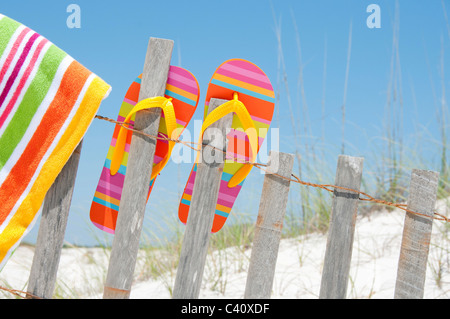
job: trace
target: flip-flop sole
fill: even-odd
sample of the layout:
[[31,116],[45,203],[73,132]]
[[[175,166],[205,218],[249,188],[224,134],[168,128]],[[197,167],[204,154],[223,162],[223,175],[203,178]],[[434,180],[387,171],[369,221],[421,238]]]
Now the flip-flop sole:
[[[268,131],[273,115],[275,104],[275,96],[269,79],[259,67],[248,61],[240,59],[233,59],[225,62],[217,68],[209,84],[205,104],[205,119],[208,112],[208,106],[211,98],[216,98],[229,100],[233,99],[233,93],[238,92],[239,100],[243,102],[253,120],[259,136],[259,147],[261,146]],[[223,171],[212,229],[213,233],[219,231],[227,220],[235,201],[242,187],[243,182],[232,188],[228,187],[228,182],[235,172],[239,170],[243,164],[237,162],[229,163],[225,162]],[[250,148],[249,141],[242,128],[239,118],[234,114],[231,130],[227,136],[228,142],[227,153],[233,153],[231,157],[246,161],[250,159]],[[194,164],[180,202],[179,209],[179,220],[186,224],[188,215],[197,168],[197,164]]]
[[[110,174],[110,165],[120,127],[116,125],[107,155],[90,209],[90,219],[95,226],[109,233],[114,234],[116,223],[127,165],[129,149],[131,141],[132,134],[128,134],[123,159],[119,170],[114,176]],[[172,102],[176,116],[177,128],[179,135],[190,121],[196,109],[199,98],[199,87],[196,78],[188,71],[182,68],[174,66],[170,66],[165,94],[165,98],[172,98]],[[127,115],[138,101],[141,78],[141,74],[133,82],[128,89],[119,111],[117,121],[124,121]],[[168,151],[168,142],[163,140],[157,140],[154,158],[154,164],[159,163],[166,155]],[[165,121],[161,118],[159,129],[159,136],[167,137],[167,131]],[[150,182],[147,200],[152,190],[156,177]],[[131,119],[131,124],[134,124],[134,115]],[[163,113],[160,117],[164,117]]]

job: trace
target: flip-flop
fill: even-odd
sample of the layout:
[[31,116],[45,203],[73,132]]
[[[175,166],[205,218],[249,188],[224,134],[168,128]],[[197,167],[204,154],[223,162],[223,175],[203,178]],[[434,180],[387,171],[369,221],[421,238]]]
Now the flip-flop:
[[[131,132],[116,125],[108,152],[91,206],[90,215],[91,221],[96,227],[114,235],[128,159],[128,153],[132,136]],[[170,137],[178,138],[191,119],[196,109],[199,98],[199,88],[196,78],[188,71],[180,67],[170,66],[165,94],[165,103],[170,104],[167,99],[171,99],[176,120],[176,132]],[[141,75],[139,75],[130,86],[121,105],[117,121],[124,122],[127,116],[130,120],[129,124],[133,124],[135,115],[131,115],[136,109],[140,89]],[[148,200],[158,173],[163,167],[170,156],[171,146],[168,141],[158,139],[156,145],[153,169],[147,199]],[[168,128],[169,122],[165,119],[170,115],[165,112],[161,112],[161,118],[158,136],[166,137],[173,128]],[[115,147],[121,144],[123,152],[119,154],[119,160],[114,158],[118,153]]]
[[[213,233],[219,231],[224,225],[244,182],[245,177],[250,172],[252,165],[242,163],[242,161],[250,162],[256,158],[256,154],[263,142],[271,122],[275,105],[275,95],[269,79],[259,67],[248,61],[240,59],[233,59],[225,62],[219,66],[213,75],[208,87],[205,104],[204,127],[226,113],[235,112],[233,117],[232,128],[228,135],[227,159],[235,159],[239,161],[225,161],[212,229]],[[179,207],[179,218],[182,223],[186,224],[188,216],[197,167],[197,162],[193,167],[183,193]],[[232,100],[217,109],[224,107],[229,109],[207,114],[210,98]],[[248,132],[252,126],[256,128],[257,136],[250,136]],[[248,123],[247,116],[249,115],[253,123]],[[255,144],[259,145],[254,152]]]

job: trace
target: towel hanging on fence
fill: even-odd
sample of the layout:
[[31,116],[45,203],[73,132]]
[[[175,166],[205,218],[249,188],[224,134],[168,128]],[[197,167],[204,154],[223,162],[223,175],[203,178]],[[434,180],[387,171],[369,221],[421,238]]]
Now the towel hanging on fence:
[[8,258],[33,225],[48,190],[83,137],[94,117],[103,99],[108,96],[111,87],[101,79],[42,36],[16,21],[0,14],[0,204],[0,269],[2,269]]

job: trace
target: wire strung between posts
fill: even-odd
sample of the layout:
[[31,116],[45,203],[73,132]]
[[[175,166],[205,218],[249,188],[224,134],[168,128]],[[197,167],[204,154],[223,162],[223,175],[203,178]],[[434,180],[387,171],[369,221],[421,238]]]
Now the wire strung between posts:
[[[193,142],[189,142],[158,135],[159,136],[154,136],[135,129],[130,127],[131,124],[113,120],[104,116],[96,115],[95,118],[119,125],[133,132],[152,138],[160,140],[171,141],[185,145],[195,151],[201,151],[203,146],[210,147],[216,150],[224,153],[229,156],[230,159],[243,164],[250,164],[262,170],[267,174],[273,175],[288,181],[311,187],[322,189],[332,193],[337,189],[343,190],[356,193],[360,195],[358,200],[372,202],[397,208],[413,214],[429,218],[431,216],[409,210],[406,204],[395,203],[377,199],[364,192],[340,186],[328,184],[317,184],[303,181],[295,175],[291,173],[291,178],[285,177],[273,172],[268,171],[266,164],[248,162],[234,157],[229,153],[218,148],[205,144],[201,144]],[[20,298],[29,298],[40,299],[40,298],[27,292],[8,288],[0,286],[0,290],[6,291]],[[448,222],[450,221],[447,217],[434,211],[433,219]],[[197,149],[194,145],[198,145]]]
[[17,297],[24,299],[41,299],[41,298],[30,293],[24,291],[13,289],[8,288],[1,286],[0,285],[0,290],[2,290],[10,293],[16,296]]
[[[201,151],[203,146],[210,147],[225,154],[230,159],[239,163],[246,164],[250,164],[264,171],[268,174],[273,175],[288,181],[311,187],[323,189],[332,193],[337,189],[343,190],[355,193],[360,195],[358,200],[372,202],[400,209],[412,214],[428,218],[430,218],[430,216],[421,213],[415,212],[407,208],[407,204],[395,203],[375,198],[364,192],[340,186],[328,184],[317,184],[303,181],[295,175],[291,173],[291,179],[269,171],[266,164],[256,163],[246,161],[233,157],[234,153],[232,154],[210,145],[187,141],[183,141],[178,139],[174,139],[160,135],[156,136],[148,134],[130,127],[131,124],[113,120],[104,116],[96,115],[95,118],[119,125],[133,132],[152,138],[160,140],[171,141],[185,145],[195,151]],[[432,219],[448,222],[450,221],[447,217],[433,210],[433,215]]]

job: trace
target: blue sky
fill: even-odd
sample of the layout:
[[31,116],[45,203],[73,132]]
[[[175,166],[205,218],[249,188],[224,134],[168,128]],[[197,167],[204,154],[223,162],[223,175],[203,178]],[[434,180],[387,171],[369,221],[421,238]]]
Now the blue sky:
[[[101,105],[98,114],[115,119],[123,97],[130,83],[142,70],[149,37],[167,38],[175,41],[171,64],[187,68],[197,77],[201,91],[200,103],[193,119],[201,120],[203,111],[203,103],[209,79],[217,66],[227,59],[240,58],[250,60],[266,72],[280,97],[271,127],[280,128],[280,151],[294,153],[295,137],[301,140],[300,155],[307,157],[305,143],[325,150],[331,161],[326,169],[331,171],[330,178],[334,179],[334,165],[342,143],[341,107],[343,103],[350,30],[351,28],[351,51],[346,94],[345,148],[348,155],[365,157],[365,167],[371,168],[375,146],[385,134],[387,95],[391,79],[396,86],[398,100],[391,105],[402,108],[402,136],[405,144],[421,143],[419,149],[426,153],[429,166],[417,168],[440,170],[438,147],[428,147],[440,139],[438,119],[443,88],[448,88],[450,35],[443,7],[450,13],[450,1],[398,1],[398,53],[395,57],[394,69],[399,71],[391,78],[391,64],[396,6],[396,1],[335,1],[329,0],[307,1],[294,0],[186,1],[92,1],[83,0],[61,1],[10,1],[0,0],[0,12],[30,27],[46,37],[112,86],[112,93]],[[89,208],[112,135],[113,125],[95,119],[85,137],[66,235],[66,241],[78,244],[95,244],[99,239],[109,241],[112,237],[91,226],[89,219]],[[144,231],[161,232],[152,218],[159,220],[176,215],[178,202],[192,165],[169,163],[158,180],[147,207]],[[234,209],[256,216],[258,203],[264,177],[255,169],[249,177]],[[81,29],[71,29],[66,26],[67,6],[72,3],[79,5],[81,12]],[[381,29],[369,29],[366,24],[368,4],[378,4],[381,10]],[[283,72],[279,64],[277,30],[281,30],[281,43],[292,107],[291,113],[284,82],[279,80]],[[305,106],[298,86],[299,64],[298,39],[300,43],[305,97],[308,114],[305,131],[303,110]],[[445,78],[442,85],[440,69],[442,49]],[[26,240],[33,241],[38,229],[38,223]],[[292,125],[292,115],[297,126],[295,135]],[[313,182],[333,183],[328,179]]]

